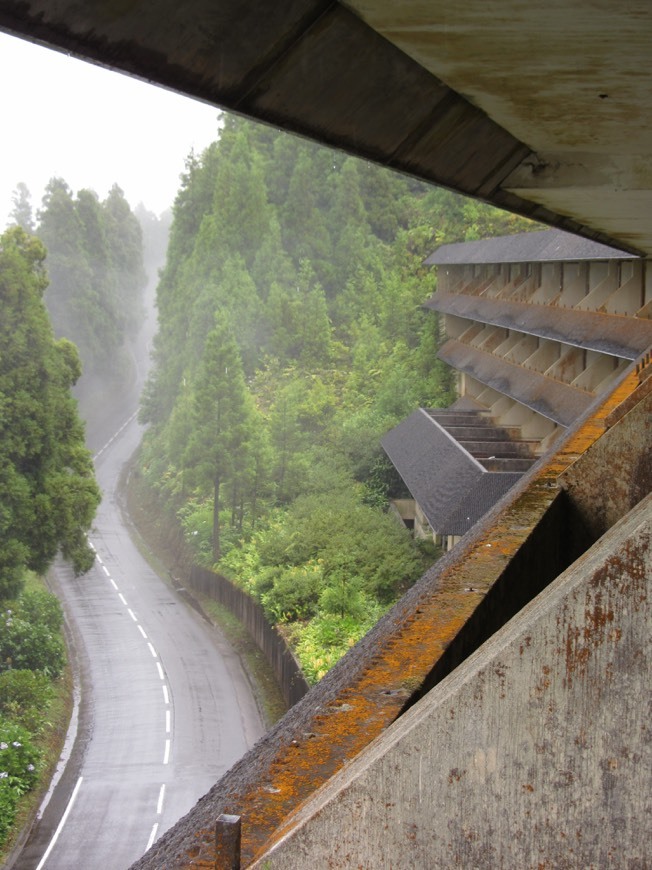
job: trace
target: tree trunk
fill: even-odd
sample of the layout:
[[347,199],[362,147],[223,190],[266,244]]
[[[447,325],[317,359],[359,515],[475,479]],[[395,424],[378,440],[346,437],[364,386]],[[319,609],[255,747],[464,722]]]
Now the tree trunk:
[[214,497],[213,520],[213,558],[215,562],[219,561],[221,553],[220,544],[220,528],[219,513],[220,503],[219,499],[220,493],[220,486],[221,480],[219,476],[216,476],[214,480]]

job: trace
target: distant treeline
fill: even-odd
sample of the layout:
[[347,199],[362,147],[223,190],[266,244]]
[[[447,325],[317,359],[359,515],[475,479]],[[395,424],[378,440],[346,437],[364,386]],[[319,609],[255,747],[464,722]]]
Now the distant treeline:
[[438,243],[525,229],[525,221],[347,156],[241,119],[227,116],[219,139],[200,156],[189,159],[174,206],[167,260],[157,291],[159,330],[155,345],[155,366],[144,393],[140,418],[149,425],[142,453],[142,473],[167,510],[179,519],[198,562],[213,566],[260,599],[268,614],[293,638],[309,679],[317,679],[437,557],[432,548],[420,547],[386,514],[387,497],[402,490],[379,445],[380,436],[416,407],[445,405],[453,399],[451,374],[436,357],[439,330],[436,316],[419,308],[434,288],[433,274],[421,264]]
[[13,221],[40,238],[47,250],[46,264],[49,282],[45,299],[56,335],[67,337],[77,345],[85,375],[115,373],[124,363],[121,351],[126,337],[137,333],[142,317],[142,293],[146,280],[143,264],[142,229],[119,187],[115,184],[103,202],[92,190],[81,189],[75,196],[63,178],[53,178],[47,185],[40,209],[34,220],[28,191],[24,184],[18,185],[14,198]]

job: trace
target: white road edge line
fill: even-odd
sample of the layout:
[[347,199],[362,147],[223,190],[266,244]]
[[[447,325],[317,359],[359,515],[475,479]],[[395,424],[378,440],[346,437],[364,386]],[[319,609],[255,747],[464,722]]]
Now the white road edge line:
[[170,709],[166,710],[166,733],[170,733],[171,729],[171,714]]
[[166,787],[163,783],[160,788],[159,796],[157,804],[157,815],[162,813],[165,791]]
[[171,739],[166,739],[165,743],[165,747],[163,764],[166,765],[169,763],[170,752],[171,746]]
[[138,626],[137,626],[141,634],[144,639],[147,639],[147,635],[145,631],[141,625],[139,623]]
[[84,777],[79,777],[65,811],[53,836],[49,844],[47,849],[36,868],[36,870],[41,870],[50,854],[67,820],[69,814],[72,808]]
[[124,606],[128,606],[125,598],[122,593],[119,593],[119,597]]
[[102,569],[107,577],[111,576],[110,575],[110,573],[106,566],[103,563],[102,565]]
[[104,445],[93,457],[93,461],[97,460],[100,456],[113,442],[119,435],[127,426],[137,415],[139,411],[137,411],[132,414]]
[[135,614],[131,608],[128,608],[128,612],[133,621],[137,623],[137,618]]
[[162,689],[163,689],[164,700],[166,705],[170,704],[169,703],[169,698],[168,689],[166,685],[163,685]]
[[118,590],[118,587],[115,581],[111,578],[109,578],[111,583],[116,591]]
[[147,844],[146,851],[150,849],[154,842],[157,834],[159,823],[155,823],[153,827]]
[[161,665],[159,661],[156,662],[156,663],[160,679],[163,680],[165,679],[164,673]]
[[151,642],[147,642],[149,643],[147,644],[153,657],[157,659],[157,655],[156,651]]

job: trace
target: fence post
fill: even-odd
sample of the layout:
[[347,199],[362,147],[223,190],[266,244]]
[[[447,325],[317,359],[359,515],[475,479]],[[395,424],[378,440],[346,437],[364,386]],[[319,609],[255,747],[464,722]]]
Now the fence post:
[[241,816],[222,814],[216,820],[215,839],[216,851],[215,870],[240,870],[241,838]]

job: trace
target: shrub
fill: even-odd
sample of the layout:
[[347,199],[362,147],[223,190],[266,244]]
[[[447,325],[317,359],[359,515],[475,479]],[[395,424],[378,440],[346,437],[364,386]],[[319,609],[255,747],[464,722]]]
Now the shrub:
[[43,589],[33,589],[26,591],[21,595],[16,607],[16,614],[28,622],[46,627],[52,632],[60,632],[63,622],[62,606],[56,596]]
[[52,632],[47,625],[35,624],[17,616],[10,609],[0,613],[0,671],[15,669],[39,670],[52,678],[59,676],[64,666],[65,660],[64,645],[60,636]]
[[379,606],[370,604],[364,619],[360,620],[348,615],[343,617],[335,614],[321,613],[306,624],[296,624],[291,627],[291,634],[294,651],[297,656],[303,673],[310,684],[318,682],[325,674],[377,621],[384,610]]
[[17,790],[19,797],[31,788],[37,780],[40,757],[39,751],[33,744],[29,732],[23,727],[4,718],[0,718],[0,780],[7,779],[10,785]]
[[20,669],[16,670],[12,669],[0,673],[0,716],[4,716],[28,729],[34,736],[40,732],[44,724],[43,714],[51,701],[54,691],[48,676],[42,672]]
[[33,745],[29,734],[25,728],[0,717],[0,845],[3,844],[14,821],[18,799],[37,782],[40,753]]
[[7,777],[0,780],[0,848],[4,843],[8,833],[12,826],[15,818],[17,801],[19,796],[15,789],[11,787]]
[[191,548],[197,562],[209,568],[213,562],[213,543],[212,539],[213,525],[213,504],[212,500],[201,501],[191,500],[184,505],[177,514],[182,526],[186,542]]
[[[270,588],[260,595],[261,602],[269,618],[278,622],[284,622],[309,618],[315,614],[323,580],[323,572],[321,564],[315,559],[298,566],[282,566],[261,571],[260,579],[268,579]],[[261,583],[258,588],[265,588]]]

